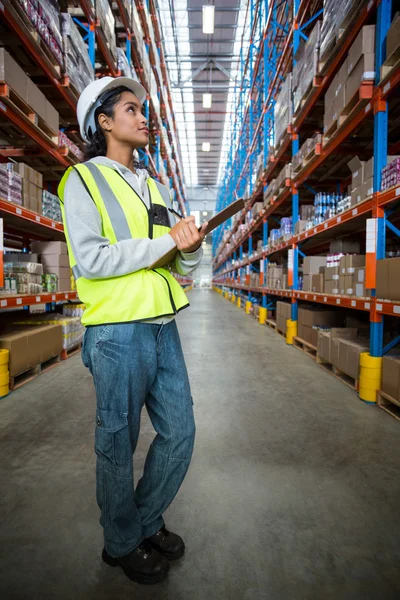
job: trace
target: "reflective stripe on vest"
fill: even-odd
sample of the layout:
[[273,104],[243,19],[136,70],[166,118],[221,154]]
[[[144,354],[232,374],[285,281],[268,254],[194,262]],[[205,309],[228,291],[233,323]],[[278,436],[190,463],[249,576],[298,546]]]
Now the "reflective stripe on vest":
[[[70,167],[65,174],[59,186],[59,192],[71,267],[77,282],[77,289],[80,300],[87,306],[82,322],[86,325],[127,322],[150,319],[171,315],[188,306],[187,298],[179,284],[168,270],[164,268],[151,271],[144,269],[127,275],[102,279],[87,279],[83,277],[72,252],[63,204],[65,184],[72,170]],[[97,207],[102,218],[103,236],[108,239],[111,245],[122,240],[138,238],[148,238],[150,228],[154,238],[163,236],[171,229],[166,226],[166,206],[157,184],[153,179],[148,180],[149,194],[152,204],[150,211],[135,191],[118,172],[109,167],[87,163],[74,166]],[[154,214],[159,216],[158,222],[163,224],[151,226]],[[153,204],[157,209],[152,210]]]

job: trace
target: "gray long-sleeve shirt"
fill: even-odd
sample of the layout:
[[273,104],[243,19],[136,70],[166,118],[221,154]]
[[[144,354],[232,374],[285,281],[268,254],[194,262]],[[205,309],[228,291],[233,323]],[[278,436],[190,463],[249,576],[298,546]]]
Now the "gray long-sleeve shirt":
[[[65,187],[64,200],[65,216],[71,245],[79,270],[86,279],[99,279],[125,275],[148,267],[167,252],[174,247],[175,243],[172,237],[168,234],[155,239],[130,239],[119,241],[112,245],[102,234],[102,222],[100,213],[77,173],[71,172]],[[95,157],[91,162],[111,167],[119,172],[141,197],[149,209],[150,201],[147,183],[148,175],[147,171],[139,169],[136,175],[126,167],[105,157]],[[196,269],[201,260],[203,252],[201,246],[197,251],[190,253],[179,252],[174,262],[174,270],[184,276],[189,274]],[[169,322],[172,318],[165,317],[146,322],[159,324]],[[171,213],[170,218],[171,228],[176,222],[175,218]],[[165,187],[164,202],[169,198],[169,192]],[[167,204],[167,208],[171,207],[171,201]]]

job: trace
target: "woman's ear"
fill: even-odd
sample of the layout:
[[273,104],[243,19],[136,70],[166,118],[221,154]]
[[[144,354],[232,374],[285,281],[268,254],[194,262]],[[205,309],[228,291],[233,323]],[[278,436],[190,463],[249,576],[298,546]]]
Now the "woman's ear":
[[105,131],[110,132],[112,129],[112,120],[108,116],[103,113],[100,113],[98,117],[98,122],[102,130]]

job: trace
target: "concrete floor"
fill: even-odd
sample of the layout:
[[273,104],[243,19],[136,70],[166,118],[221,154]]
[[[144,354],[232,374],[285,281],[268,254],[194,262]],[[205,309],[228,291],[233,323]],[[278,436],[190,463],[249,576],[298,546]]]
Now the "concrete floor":
[[[189,295],[193,306],[178,318],[191,380],[197,420],[197,440],[191,468],[177,498],[165,515],[167,526],[183,535],[187,545],[187,555],[172,567],[167,581],[149,588],[131,583],[120,570],[108,567],[101,562],[102,536],[95,499],[93,438],[95,398],[91,379],[78,355],[0,401],[0,599],[5,600],[102,600],[133,598],[144,600],[345,600],[400,599],[400,524],[399,513],[400,485],[399,423],[379,409],[363,404],[351,390],[316,366],[310,358],[285,345],[283,338],[259,324],[215,293],[195,290]],[[153,432],[146,414],[135,462],[137,482]]]

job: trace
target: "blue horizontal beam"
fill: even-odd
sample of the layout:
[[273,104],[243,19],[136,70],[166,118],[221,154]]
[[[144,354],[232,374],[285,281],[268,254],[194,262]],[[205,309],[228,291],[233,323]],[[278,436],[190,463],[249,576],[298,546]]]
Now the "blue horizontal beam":
[[386,345],[383,349],[383,354],[385,354],[387,353],[400,342],[400,335],[399,335]]

